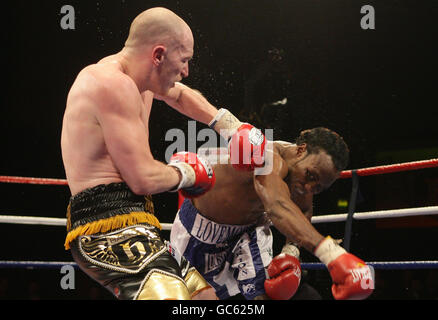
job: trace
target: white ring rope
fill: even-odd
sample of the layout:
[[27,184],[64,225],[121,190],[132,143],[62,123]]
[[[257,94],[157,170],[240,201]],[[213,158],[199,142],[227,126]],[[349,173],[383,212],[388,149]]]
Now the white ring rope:
[[[395,209],[378,211],[362,212],[357,212],[353,214],[353,218],[359,220],[373,219],[390,218],[395,218],[413,216],[430,215],[434,215],[438,214],[438,206],[429,206],[425,207],[412,208],[400,209]],[[332,214],[330,215],[325,215],[312,217],[311,223],[318,223],[341,222],[347,219],[348,214]]]
[[[392,218],[426,215],[434,215],[438,214],[438,206],[427,206],[429,207],[424,207],[400,209],[376,211],[354,213],[353,218],[359,220],[371,219]],[[56,226],[66,226],[66,218],[53,218],[45,217],[25,216],[0,215],[0,223],[37,225]],[[320,223],[341,222],[347,220],[347,214],[331,214],[329,215],[325,215],[312,217],[311,222],[315,224]],[[171,230],[172,223],[161,223],[162,229],[165,230]]]

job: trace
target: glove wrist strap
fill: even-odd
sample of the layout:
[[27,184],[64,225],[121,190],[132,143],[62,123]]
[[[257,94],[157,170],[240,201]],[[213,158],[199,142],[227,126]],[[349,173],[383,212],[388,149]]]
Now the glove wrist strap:
[[209,124],[209,127],[213,129],[228,141],[230,138],[237,130],[242,124],[230,111],[224,108],[221,108],[213,119]]
[[329,236],[322,240],[321,242],[317,247],[314,252],[314,255],[322,262],[327,266],[330,263],[341,255],[347,252],[346,251],[346,250],[340,246]]
[[168,191],[171,192],[176,192],[181,189],[184,188],[193,186],[196,180],[196,177],[195,172],[192,167],[188,164],[184,162],[172,162],[174,163],[170,163],[167,165],[176,169],[180,172],[181,176],[181,179],[178,185],[173,189]]
[[300,255],[300,251],[299,250],[292,242],[289,242],[283,246],[281,253],[284,253],[292,256],[298,259],[299,259]]

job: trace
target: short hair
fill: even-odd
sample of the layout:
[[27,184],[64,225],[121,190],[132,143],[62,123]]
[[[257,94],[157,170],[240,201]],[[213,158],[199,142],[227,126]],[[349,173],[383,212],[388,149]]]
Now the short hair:
[[326,152],[331,157],[336,170],[340,171],[344,170],[347,166],[349,161],[349,149],[343,138],[335,132],[329,129],[322,127],[318,127],[316,128],[310,129],[302,131],[296,141],[296,144],[299,145],[306,144],[308,153],[311,154],[319,153],[322,150]]
[[184,20],[168,9],[160,7],[156,7],[144,11],[135,18],[131,24],[128,37],[125,43],[125,47],[136,47],[146,45],[152,45],[161,44],[170,45],[175,43],[177,45],[179,44],[178,40],[185,29],[184,26],[190,29],[188,25],[184,21]]

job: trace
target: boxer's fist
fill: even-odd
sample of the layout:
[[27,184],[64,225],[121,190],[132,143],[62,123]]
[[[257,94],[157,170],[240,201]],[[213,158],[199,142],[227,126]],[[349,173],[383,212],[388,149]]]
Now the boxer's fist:
[[174,191],[178,190],[184,198],[193,198],[201,196],[210,190],[215,185],[215,176],[214,171],[209,162],[204,158],[197,156],[197,154],[189,152],[178,152],[172,156],[169,162],[169,166],[176,167],[180,172],[182,177],[178,187]]
[[251,171],[258,167],[262,167],[264,165],[264,161],[266,138],[260,130],[249,124],[243,123],[231,137],[228,147],[229,149],[230,161],[233,167],[238,170]]
[[364,261],[353,255],[347,252],[329,237],[327,236],[315,250],[315,254],[320,260],[326,264],[330,273],[333,282],[332,289],[332,293],[335,299],[340,300],[359,300],[366,299],[373,292],[374,286],[374,278],[372,273],[370,267],[366,265]]
[[225,140],[229,142],[228,146],[231,163],[235,169],[251,171],[258,167],[264,167],[264,157],[266,140],[265,137],[260,130],[252,126],[252,125],[240,122],[228,109],[221,108],[213,119],[209,124],[209,126],[222,136]]
[[285,253],[281,253],[279,256],[274,257],[267,269],[270,279],[266,279],[264,285],[267,296],[274,300],[289,300],[296,292],[300,283],[301,277],[301,268],[299,260],[295,257]]
[[340,300],[359,300],[366,299],[373,291],[374,286],[372,274],[370,268],[366,265],[364,261],[349,253],[345,253],[329,264],[328,267],[333,282],[332,289],[332,293],[335,299]]

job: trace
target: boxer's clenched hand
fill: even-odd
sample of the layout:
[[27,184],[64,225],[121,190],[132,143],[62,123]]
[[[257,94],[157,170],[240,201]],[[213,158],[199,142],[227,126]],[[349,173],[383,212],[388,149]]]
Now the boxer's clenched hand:
[[301,277],[301,268],[299,260],[293,256],[282,252],[279,256],[274,257],[267,269],[270,279],[266,279],[264,284],[266,295],[273,300],[289,300],[296,292],[300,283]]
[[320,243],[314,252],[315,255],[327,266],[333,281],[332,289],[332,293],[335,299],[339,300],[343,300],[347,299],[352,300],[359,300],[366,299],[373,292],[374,284],[374,279],[370,267],[366,265],[364,261],[353,255],[347,252],[334,241],[331,237],[327,237]]
[[265,280],[265,291],[268,297],[274,300],[289,300],[296,292],[300,283],[301,277],[301,268],[299,260],[300,252],[298,248],[292,243],[288,241],[283,247],[280,255],[276,256],[271,262],[267,270],[270,279]]
[[179,191],[183,197],[190,198],[198,197],[204,194],[214,186],[215,180],[215,175],[213,169],[208,161],[194,153],[188,152],[178,152],[171,157],[168,165],[177,168],[181,175],[181,179],[179,184],[174,191]]
[[234,135],[232,135],[229,144],[229,148],[230,160],[233,167],[238,170],[251,171],[258,167],[262,167],[264,165],[264,161],[266,138],[260,130],[249,124],[245,123],[239,127]]
[[214,118],[208,125],[221,135],[230,144],[228,145],[231,163],[235,169],[242,170],[251,171],[258,167],[262,167],[264,164],[264,155],[266,142],[266,138],[261,131],[250,124],[240,122],[231,112],[226,109],[222,108],[218,112]]

